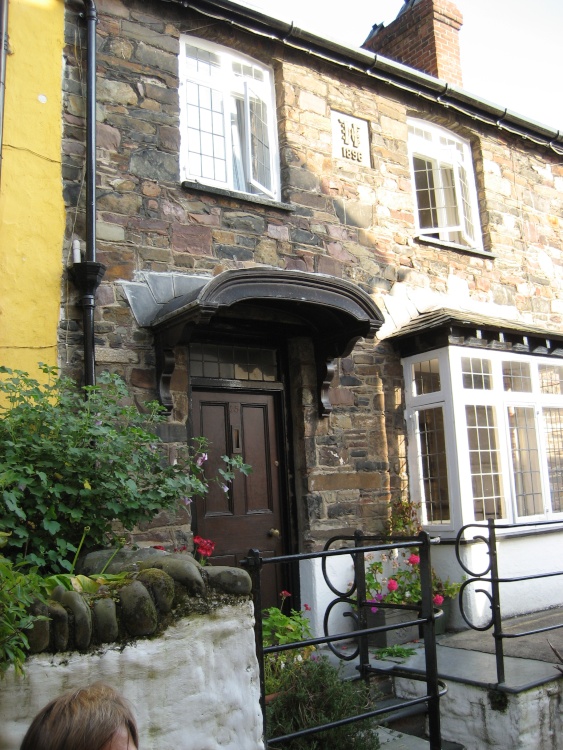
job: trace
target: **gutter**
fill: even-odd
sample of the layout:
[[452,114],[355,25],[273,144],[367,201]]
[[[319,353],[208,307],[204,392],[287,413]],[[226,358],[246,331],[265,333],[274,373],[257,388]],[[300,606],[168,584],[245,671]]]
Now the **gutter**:
[[484,124],[492,126],[547,148],[559,155],[563,155],[563,133],[545,125],[471,94],[463,89],[372,52],[344,45],[334,40],[323,38],[294,24],[262,13],[251,8],[246,8],[230,0],[163,0],[194,10],[206,16],[232,25],[242,30],[265,37],[352,71],[367,76],[392,87],[456,111]]
[[85,7],[85,15],[87,26],[87,75],[86,86],[87,90],[86,115],[86,261],[81,261],[79,253],[69,273],[80,292],[83,312],[84,386],[95,386],[95,350],[94,327],[95,294],[106,270],[104,265],[96,262],[96,28],[98,17],[94,0],[83,0]]

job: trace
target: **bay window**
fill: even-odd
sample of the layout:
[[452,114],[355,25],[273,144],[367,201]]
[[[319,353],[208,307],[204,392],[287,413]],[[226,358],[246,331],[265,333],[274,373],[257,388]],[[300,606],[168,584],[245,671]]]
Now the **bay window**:
[[180,44],[181,179],[274,199],[279,199],[279,184],[275,124],[275,108],[273,92],[273,76],[270,68],[242,54],[209,42],[183,35]]
[[545,358],[451,346],[428,354],[418,354],[403,361],[406,387],[406,413],[409,438],[409,465],[412,495],[420,498],[423,525],[427,527],[452,531],[464,524],[495,518],[514,522],[563,518],[563,366]]

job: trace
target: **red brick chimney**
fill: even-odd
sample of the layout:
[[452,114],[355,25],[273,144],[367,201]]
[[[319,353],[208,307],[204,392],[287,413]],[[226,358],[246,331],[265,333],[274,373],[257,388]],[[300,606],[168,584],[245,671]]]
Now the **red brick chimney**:
[[448,0],[407,0],[396,19],[386,27],[382,24],[374,26],[362,47],[441,79],[453,84],[462,86],[459,40],[459,31],[463,23],[463,16],[454,4]]

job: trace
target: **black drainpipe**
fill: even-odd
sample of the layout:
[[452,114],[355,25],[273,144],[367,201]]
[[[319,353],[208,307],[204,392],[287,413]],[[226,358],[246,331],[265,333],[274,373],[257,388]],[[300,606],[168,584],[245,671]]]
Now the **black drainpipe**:
[[84,384],[89,387],[95,385],[94,311],[95,303],[95,294],[107,267],[96,261],[96,28],[98,17],[94,0],[83,0],[86,9],[85,16],[87,24],[86,135],[86,260],[82,262],[75,262],[69,271],[72,279],[80,292],[83,311]]

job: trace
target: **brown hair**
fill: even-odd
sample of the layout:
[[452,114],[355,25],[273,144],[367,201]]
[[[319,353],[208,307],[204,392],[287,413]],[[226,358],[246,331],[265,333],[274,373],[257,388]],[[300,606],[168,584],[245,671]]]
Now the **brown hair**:
[[136,723],[130,708],[125,700],[112,688],[104,684],[97,683],[88,687],[70,692],[60,696],[49,703],[35,717],[22,742],[20,750],[101,750],[121,727],[125,727],[134,743],[138,748],[138,733]]

